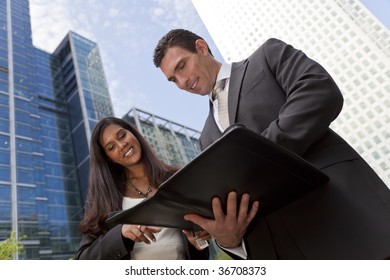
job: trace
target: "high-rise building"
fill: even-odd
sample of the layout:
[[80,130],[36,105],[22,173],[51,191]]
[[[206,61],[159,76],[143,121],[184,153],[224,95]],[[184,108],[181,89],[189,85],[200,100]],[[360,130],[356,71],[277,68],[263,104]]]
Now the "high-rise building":
[[164,162],[175,166],[182,167],[195,157],[200,153],[200,147],[199,140],[200,132],[177,123],[133,107],[128,113],[124,115],[123,119],[135,126],[143,135],[148,142],[153,148],[159,158]]
[[82,216],[85,190],[88,172],[89,137],[94,124],[104,116],[113,114],[111,102],[97,45],[90,41],[72,32],[67,35],[52,55],[36,48],[32,44],[31,29],[28,0],[0,0],[0,240],[8,238],[12,230],[21,238],[26,254],[14,256],[19,259],[67,259],[73,256],[79,247],[80,235],[77,228]]
[[58,86],[54,88],[54,94],[65,101],[67,107],[70,130],[70,140],[73,144],[73,148],[75,153],[76,172],[81,188],[81,193],[82,201],[85,201],[86,188],[87,184],[87,176],[89,169],[89,140],[91,136],[91,132],[98,120],[104,117],[113,115],[113,109],[103,68],[97,44],[73,32],[69,32],[57,48],[52,55],[53,59],[58,59],[58,69],[51,67],[59,72],[63,82],[58,81]]
[[344,107],[339,117],[333,122],[331,127],[352,145],[373,168],[385,183],[390,187],[390,45],[390,31],[357,0],[323,0],[319,1],[307,0],[282,0],[278,1],[258,0],[216,0],[212,1],[200,0],[191,0],[226,62],[240,61],[248,56],[270,37],[278,38],[304,51],[307,55],[320,63],[328,70],[339,86],[344,96]]

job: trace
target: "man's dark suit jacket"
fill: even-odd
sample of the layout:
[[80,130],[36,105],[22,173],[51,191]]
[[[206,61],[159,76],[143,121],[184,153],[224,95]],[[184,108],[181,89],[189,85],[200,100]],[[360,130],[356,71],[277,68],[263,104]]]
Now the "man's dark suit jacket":
[[[248,257],[252,259],[384,259],[390,257],[390,191],[375,173],[357,153],[345,141],[329,128],[330,123],[338,116],[343,104],[342,94],[334,81],[324,68],[301,52],[277,39],[270,39],[246,60],[233,64],[230,81],[228,103],[230,124],[240,123],[297,154],[331,177],[329,183],[299,200],[265,217],[259,216],[251,225],[244,237],[248,251]],[[205,123],[200,139],[203,150],[221,136],[214,119],[210,102],[210,113]]]

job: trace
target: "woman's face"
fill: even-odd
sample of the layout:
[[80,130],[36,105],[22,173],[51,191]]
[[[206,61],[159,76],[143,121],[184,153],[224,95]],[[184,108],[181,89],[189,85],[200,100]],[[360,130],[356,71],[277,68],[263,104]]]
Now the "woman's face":
[[138,140],[131,132],[116,124],[109,124],[104,130],[101,137],[100,142],[101,145],[105,151],[106,154],[112,161],[125,167],[130,167],[136,164],[140,161],[142,153],[141,146]]

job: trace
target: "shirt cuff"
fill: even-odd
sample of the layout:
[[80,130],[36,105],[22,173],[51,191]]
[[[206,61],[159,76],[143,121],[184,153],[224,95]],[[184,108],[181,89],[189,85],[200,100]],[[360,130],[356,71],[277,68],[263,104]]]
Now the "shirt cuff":
[[218,244],[217,240],[215,240],[216,244],[222,249],[239,257],[246,260],[247,258],[247,252],[244,240],[242,239],[241,245],[238,246],[233,248],[228,248],[224,247],[219,244]]

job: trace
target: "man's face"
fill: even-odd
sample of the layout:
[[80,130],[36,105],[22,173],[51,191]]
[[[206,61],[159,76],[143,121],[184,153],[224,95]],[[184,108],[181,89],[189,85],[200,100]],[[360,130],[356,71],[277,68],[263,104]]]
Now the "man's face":
[[213,71],[213,60],[207,49],[207,44],[202,40],[197,40],[196,47],[197,52],[193,53],[177,46],[169,48],[161,62],[160,67],[162,71],[170,82],[174,82],[178,88],[193,93],[201,95],[206,95],[210,93],[215,83],[217,72]]

